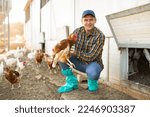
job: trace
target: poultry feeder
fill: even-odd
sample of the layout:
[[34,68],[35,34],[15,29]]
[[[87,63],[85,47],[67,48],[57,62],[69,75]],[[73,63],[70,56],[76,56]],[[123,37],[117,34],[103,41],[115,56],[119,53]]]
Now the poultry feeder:
[[145,5],[144,5],[133,8],[108,15],[106,17],[108,23],[115,40],[117,45],[120,52],[120,79],[121,81],[130,82],[137,84],[141,84],[145,86],[150,86],[150,3]]

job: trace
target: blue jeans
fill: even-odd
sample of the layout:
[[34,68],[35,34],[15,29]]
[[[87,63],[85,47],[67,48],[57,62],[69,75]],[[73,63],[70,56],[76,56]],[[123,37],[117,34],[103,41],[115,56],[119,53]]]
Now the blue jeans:
[[[94,80],[98,80],[102,69],[101,68],[100,64],[99,64],[95,61],[96,62],[92,62],[88,64],[81,61],[77,58],[78,57],[73,56],[70,58],[70,61],[75,65],[75,69],[76,69],[82,72],[87,73],[88,79]],[[69,66],[65,63],[63,63],[59,62],[59,64],[62,70],[63,69],[64,70],[69,69]]]

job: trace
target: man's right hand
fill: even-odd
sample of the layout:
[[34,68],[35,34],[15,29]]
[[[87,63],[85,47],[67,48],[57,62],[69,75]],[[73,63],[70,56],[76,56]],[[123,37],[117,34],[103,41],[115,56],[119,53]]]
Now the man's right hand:
[[70,53],[71,56],[76,56],[76,51],[75,50],[71,50]]

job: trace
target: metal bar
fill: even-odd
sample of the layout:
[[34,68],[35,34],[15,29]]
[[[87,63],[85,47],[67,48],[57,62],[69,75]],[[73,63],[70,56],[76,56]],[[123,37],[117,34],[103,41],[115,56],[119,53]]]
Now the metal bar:
[[[5,19],[3,22],[3,30],[4,36],[3,34],[4,42],[4,51],[6,47],[5,48],[6,43],[6,39],[5,28]],[[5,13],[4,16],[5,18]]]
[[8,20],[8,52],[10,49],[10,30],[9,17],[9,5],[7,0],[6,3],[7,12]]
[[76,26],[76,0],[74,0],[74,30]]
[[107,40],[108,38],[107,48],[108,46],[107,57],[107,66],[106,77],[106,81],[109,81],[109,59],[110,55],[109,57],[110,51],[110,38],[115,38],[112,36],[106,36]]
[[4,1],[2,0],[2,12],[4,12]]
[[110,51],[109,53],[110,46],[109,48],[110,44],[110,37],[107,37],[108,41],[107,46],[108,46],[107,57],[107,68],[106,81],[109,81],[109,55]]
[[9,12],[8,14],[8,52],[10,49],[10,29],[9,16]]

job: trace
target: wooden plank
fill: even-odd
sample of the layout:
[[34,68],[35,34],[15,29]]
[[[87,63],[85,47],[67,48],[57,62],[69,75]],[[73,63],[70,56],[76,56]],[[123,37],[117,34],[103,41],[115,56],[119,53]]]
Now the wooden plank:
[[107,19],[114,19],[126,16],[136,14],[143,12],[148,11],[150,10],[150,3],[147,3],[149,4],[139,6],[134,8],[129,9],[115,13],[111,14],[106,16]]
[[[130,83],[125,81],[113,80],[109,81],[111,82],[103,82],[105,81],[99,83],[101,83],[106,84],[111,87],[116,89],[129,95],[137,99],[144,100],[150,100],[150,93],[148,91],[149,91],[149,87],[147,87],[143,85],[143,86],[140,84],[138,84],[142,86],[139,86],[142,90],[139,90],[138,88],[138,90],[132,87],[130,87],[130,85],[134,85],[134,83]],[[145,92],[143,92],[143,88],[144,90],[148,90]]]
[[119,44],[130,44],[128,43],[137,44],[145,44],[149,43],[150,45],[150,40],[149,42],[150,36],[150,11],[146,12],[144,12],[139,14],[135,14],[131,16],[128,16],[120,18],[114,19],[110,21],[112,25],[114,32]]
[[29,6],[30,8],[30,4],[31,4],[33,0],[28,0],[24,8],[25,12],[28,8]]
[[150,3],[148,4],[137,7],[126,10],[116,13],[108,15],[106,17],[112,32],[118,46],[119,47],[130,47],[130,44],[132,44],[132,47],[137,46],[141,46],[141,44],[150,44],[150,40],[149,42],[150,36],[150,32],[149,34],[150,28]]

